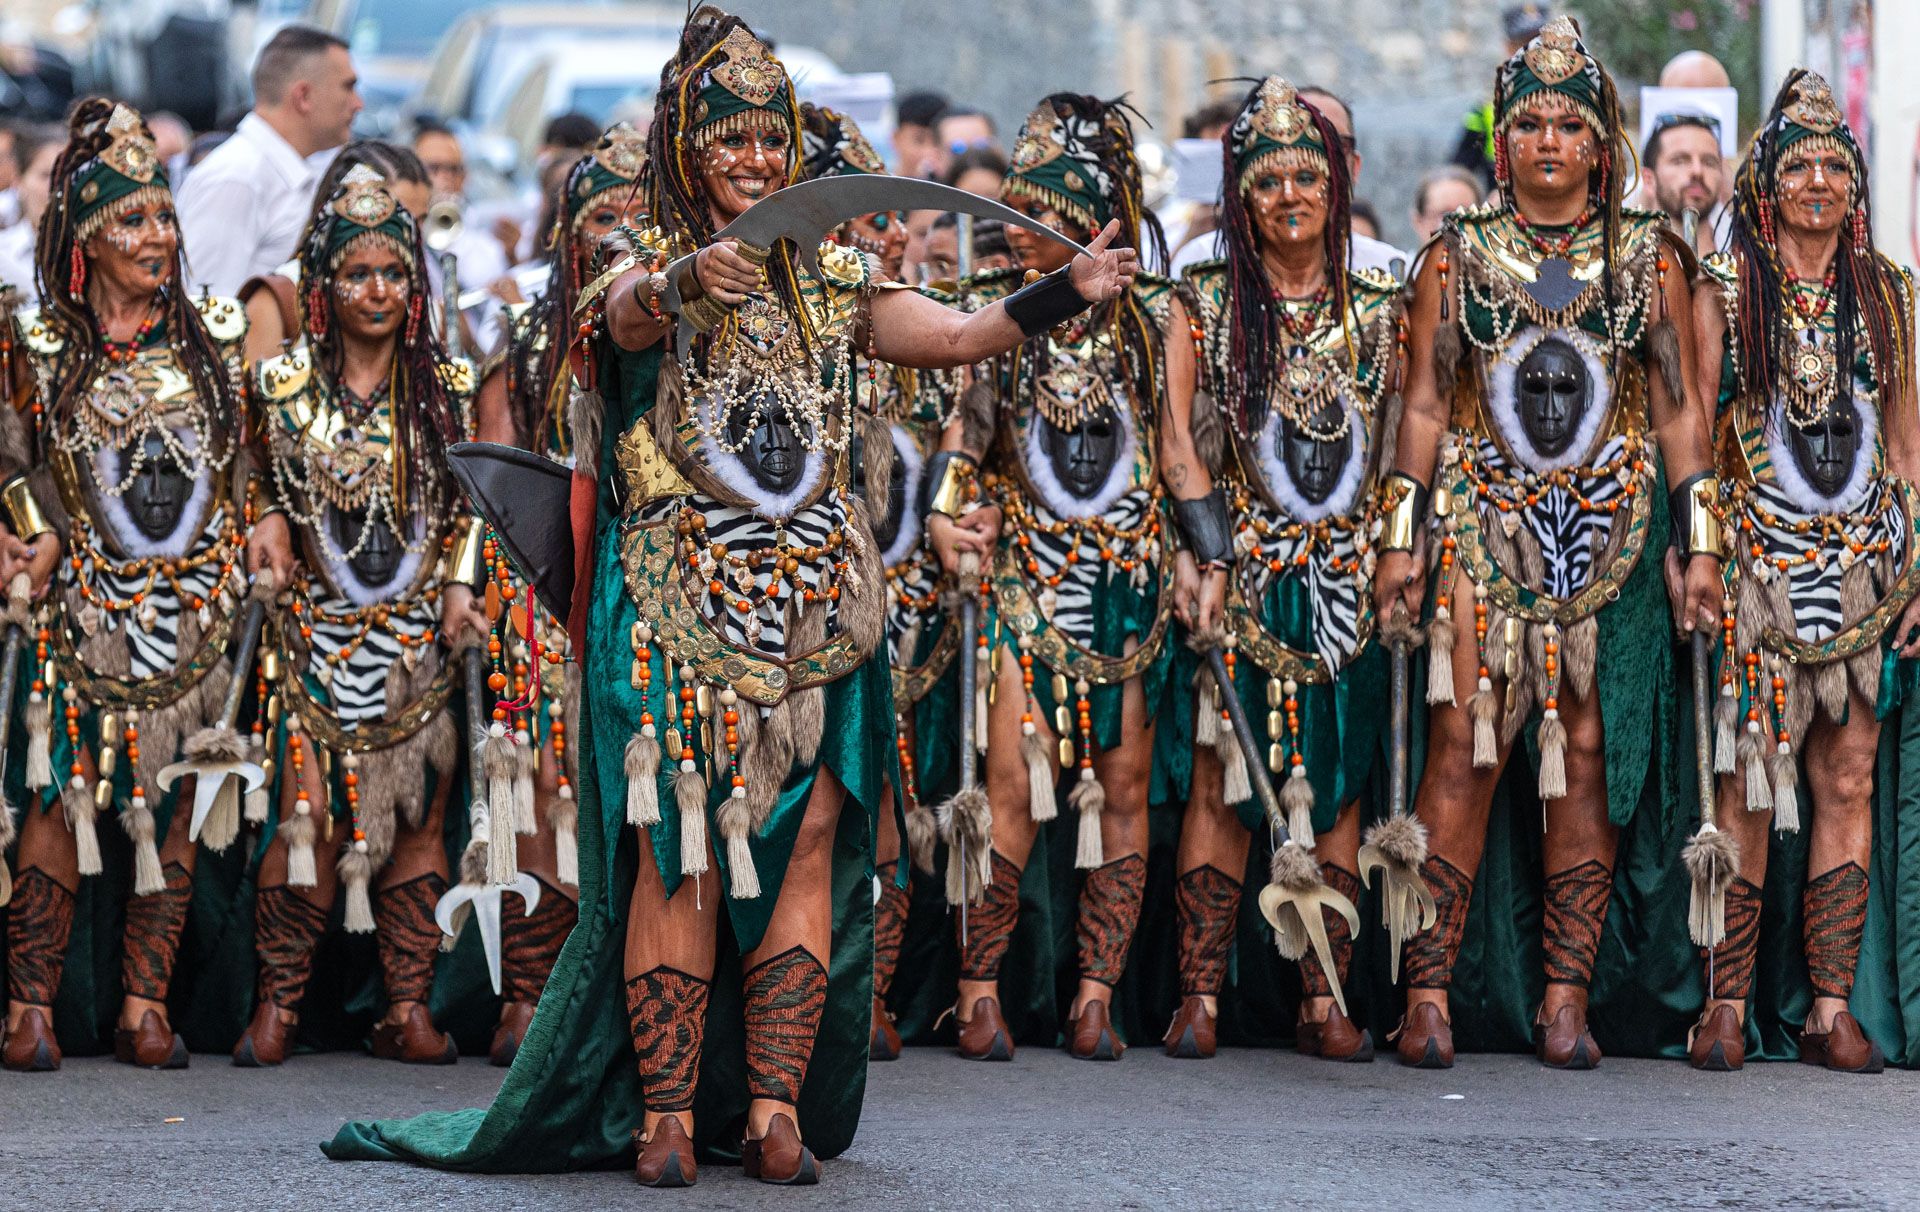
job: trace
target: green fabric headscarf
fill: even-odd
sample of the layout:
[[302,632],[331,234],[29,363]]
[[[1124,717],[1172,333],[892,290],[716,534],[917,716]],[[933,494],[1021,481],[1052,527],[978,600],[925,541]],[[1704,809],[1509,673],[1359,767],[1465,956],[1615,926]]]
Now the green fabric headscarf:
[[703,61],[694,78],[698,87],[691,126],[695,146],[704,146],[724,134],[743,128],[752,117],[763,112],[777,113],[790,129],[797,129],[797,115],[792,85],[783,66],[766,45],[743,27],[734,29]]
[[621,122],[606,131],[592,153],[583,160],[582,169],[576,169],[575,180],[566,197],[568,226],[574,226],[600,195],[612,191],[631,192],[637,179],[647,164],[645,138],[628,123]]
[[1239,187],[1246,191],[1252,178],[1266,166],[1284,155],[1304,153],[1310,158],[1316,157],[1324,169],[1328,150],[1310,112],[1299,99],[1295,87],[1282,77],[1270,76],[1263,80],[1250,103],[1237,117],[1229,133]]
[[137,194],[159,197],[169,193],[169,183],[152,138],[138,112],[118,103],[104,124],[111,141],[98,155],[80,167],[67,184],[67,196],[74,218],[77,237],[84,242],[104,222],[108,208]]
[[1025,197],[1049,208],[1091,232],[1100,230],[1114,215],[1113,178],[1098,149],[1103,130],[1101,121],[1073,114],[1063,117],[1054,97],[1047,98],[1030,114],[1019,131],[1004,192],[1009,197]]
[[361,163],[346,174],[325,212],[331,215],[326,232],[325,257],[328,264],[336,262],[349,243],[364,235],[373,234],[387,238],[411,265],[413,258],[413,224],[410,214],[399,203],[386,180],[370,166]]
[[1599,116],[1604,107],[1602,81],[1599,64],[1587,50],[1572,19],[1563,16],[1552,19],[1537,36],[1501,67],[1496,92],[1496,124],[1504,127],[1520,104],[1543,93],[1554,93],[1569,103],[1597,128],[1605,128]]

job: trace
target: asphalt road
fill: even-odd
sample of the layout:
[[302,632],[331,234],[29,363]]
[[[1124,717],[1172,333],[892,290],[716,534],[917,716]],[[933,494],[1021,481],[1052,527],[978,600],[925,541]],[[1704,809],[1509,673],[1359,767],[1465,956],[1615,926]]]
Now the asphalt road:
[[0,1209],[485,1209],[701,1208],[990,1209],[1315,1207],[1348,1209],[1763,1207],[1912,1208],[1920,1194],[1920,1072],[1851,1079],[1784,1063],[1756,1065],[1737,1075],[1696,1075],[1680,1063],[1610,1059],[1594,1074],[1546,1072],[1526,1057],[1465,1057],[1451,1073],[1415,1073],[1390,1062],[1340,1067],[1279,1052],[1230,1051],[1209,1062],[1174,1061],[1140,1048],[1115,1065],[1024,1049],[1014,1065],[967,1064],[941,1051],[919,1049],[874,1070],[859,1139],[810,1192],[760,1187],[732,1168],[704,1167],[696,1190],[674,1193],[635,1189],[624,1172],[481,1178],[389,1164],[327,1162],[316,1147],[343,1119],[481,1104],[498,1084],[501,1072],[469,1059],[450,1069],[412,1069],[342,1054],[298,1057],[279,1071],[243,1071],[204,1055],[186,1073],[140,1073],[100,1059],[70,1060],[58,1075],[0,1074]]

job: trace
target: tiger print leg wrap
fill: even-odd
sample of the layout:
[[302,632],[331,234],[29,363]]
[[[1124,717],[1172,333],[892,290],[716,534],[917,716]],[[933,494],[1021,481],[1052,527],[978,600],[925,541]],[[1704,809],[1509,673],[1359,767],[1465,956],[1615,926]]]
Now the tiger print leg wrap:
[[25,868],[18,874],[8,912],[7,945],[9,1000],[37,1006],[51,1006],[58,991],[74,914],[74,894],[37,868]]
[[389,1002],[426,1002],[431,992],[434,960],[442,936],[434,916],[435,905],[448,888],[446,878],[431,872],[379,891],[374,898],[374,914],[379,958]]
[[1403,968],[1409,988],[1448,989],[1460,948],[1473,889],[1473,878],[1438,855],[1429,855],[1422,866],[1421,875],[1436,902],[1437,920],[1433,927],[1408,939],[1404,949]]
[[[1336,976],[1343,990],[1348,985],[1353,951],[1353,934],[1345,916],[1336,913],[1326,915],[1325,924]],[[1332,985],[1314,950],[1310,948],[1300,962],[1305,997],[1332,997]],[[1324,882],[1352,902],[1358,904],[1362,889],[1358,875],[1331,863],[1322,863],[1320,869]]]
[[502,900],[501,976],[503,1000],[512,1003],[536,1004],[565,940],[577,921],[578,913],[575,902],[550,883],[535,877],[541,889],[535,913],[526,915],[524,902],[517,892],[504,893]]
[[1704,959],[1711,953],[1711,983],[1710,994],[1711,998],[1745,1002],[1750,996],[1753,988],[1762,901],[1762,890],[1750,881],[1735,877],[1727,892],[1725,910],[1726,937],[1717,947],[1700,949]]
[[1125,970],[1127,956],[1141,912],[1146,872],[1145,856],[1134,854],[1118,858],[1088,873],[1080,891],[1076,929],[1080,975],[1111,986],[1117,983]]
[[631,1035],[646,1109],[655,1112],[680,1112],[692,1110],[702,1052],[710,982],[663,965],[627,981],[626,991]]
[[[968,907],[965,921],[966,932],[961,949],[960,979],[972,981],[996,981],[1019,915],[1019,888],[1022,870],[995,851],[991,853],[991,881],[985,890],[981,904]],[[952,914],[956,932],[960,930],[961,914]]]
[[875,998],[884,1001],[890,989],[897,966],[904,937],[910,901],[910,888],[896,887],[900,859],[877,866],[876,873],[881,892],[874,911],[875,931],[873,983]]
[[255,909],[255,948],[258,965],[257,992],[260,1002],[269,1002],[289,1012],[297,1010],[309,977],[315,948],[327,925],[327,912],[283,884],[259,889]]
[[1224,986],[1241,892],[1241,884],[1212,865],[1204,865],[1182,874],[1176,884],[1176,911],[1179,927],[1179,972],[1181,996],[1217,995]]
[[1805,952],[1814,996],[1845,999],[1850,996],[1861,945],[1868,900],[1868,874],[1857,864],[1848,862],[1809,881],[1803,894]]
[[125,995],[156,1001],[166,1000],[192,893],[192,877],[182,864],[175,862],[164,867],[165,886],[161,891],[147,896],[132,896],[128,902],[122,960],[122,978]]
[[1543,932],[1546,982],[1584,988],[1589,987],[1612,890],[1612,870],[1596,860],[1589,860],[1574,867],[1548,876],[1545,883]]
[[750,1098],[796,1104],[813,1050],[826,1001],[827,972],[819,960],[798,945],[752,968],[745,976],[745,1036]]

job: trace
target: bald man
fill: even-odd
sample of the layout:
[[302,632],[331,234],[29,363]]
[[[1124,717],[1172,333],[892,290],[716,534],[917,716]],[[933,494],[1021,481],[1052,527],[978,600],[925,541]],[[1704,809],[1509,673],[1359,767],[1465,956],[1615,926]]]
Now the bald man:
[[1724,66],[1713,56],[1703,51],[1689,50],[1675,55],[1662,70],[1657,84],[1664,88],[1731,88],[1730,78]]

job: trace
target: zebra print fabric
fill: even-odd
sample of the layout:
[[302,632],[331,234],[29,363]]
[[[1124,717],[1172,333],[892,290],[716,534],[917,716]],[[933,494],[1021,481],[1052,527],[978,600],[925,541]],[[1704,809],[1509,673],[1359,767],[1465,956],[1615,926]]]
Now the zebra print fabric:
[[[1800,509],[1776,479],[1757,475],[1748,499],[1762,508],[1748,508],[1744,517],[1753,527],[1743,534],[1749,542],[1750,569],[1761,582],[1772,585],[1783,574],[1787,579],[1785,598],[1792,609],[1796,634],[1803,642],[1823,642],[1859,620],[1847,619],[1842,600],[1842,581],[1853,562],[1848,540],[1870,547],[1885,539],[1891,544],[1885,557],[1874,557],[1879,568],[1903,568],[1907,557],[1906,536],[1910,523],[1897,497],[1880,478],[1869,481],[1860,508],[1845,520],[1845,534],[1837,539],[1826,535],[1818,519],[1831,516]],[[1782,574],[1774,561],[1785,558],[1792,562]],[[1804,534],[1795,532],[1795,525],[1814,523]],[[1752,544],[1763,549],[1758,558],[1751,555]],[[1760,511],[1773,515],[1770,523]]]
[[[1057,535],[1044,528],[1062,520],[1042,502],[1029,495],[1023,507],[1037,525],[1028,533],[1031,543],[1029,553],[1039,565],[1041,577],[1061,574],[1058,586],[1048,586],[1034,578],[1035,599],[1049,622],[1072,642],[1084,648],[1093,645],[1095,591],[1106,574],[1120,574],[1116,559],[1129,558],[1136,560],[1131,582],[1136,589],[1144,589],[1158,560],[1157,542],[1146,542],[1130,553],[1118,550],[1115,542],[1103,542],[1097,533],[1070,526]],[[1155,504],[1148,489],[1138,488],[1125,492],[1102,516],[1111,527],[1129,531],[1141,528]],[[1069,551],[1077,558],[1069,563]]]
[[[69,574],[74,584],[86,586],[94,595],[118,601],[131,601],[135,594],[145,594],[141,607],[135,611],[105,613],[89,605],[80,610],[81,629],[92,635],[101,627],[117,628],[128,650],[131,679],[146,680],[176,673],[180,656],[180,623],[193,596],[210,604],[199,613],[202,633],[212,621],[212,610],[226,608],[214,600],[214,588],[220,577],[220,561],[208,560],[179,574],[180,592],[164,577],[149,578],[146,573],[122,574],[111,565],[96,560]],[[225,531],[224,509],[216,509],[188,553],[187,560],[203,555],[219,542]]]
[[[1252,525],[1239,530],[1237,542],[1244,557],[1258,544],[1263,559],[1242,558],[1234,562],[1242,601],[1259,604],[1276,581],[1289,577],[1304,580],[1308,594],[1314,651],[1335,674],[1352,659],[1359,647],[1361,595],[1369,586],[1370,576],[1341,570],[1352,565],[1358,556],[1357,531],[1330,527],[1323,539],[1306,532],[1290,537],[1261,538]],[[1251,495],[1241,520],[1253,520],[1274,534],[1296,521]],[[1267,560],[1281,561],[1283,570],[1275,573]],[[1371,569],[1370,558],[1363,567]]]
[[362,629],[360,625],[329,621],[323,616],[356,610],[356,604],[326,592],[310,599],[316,611],[311,612],[310,669],[323,682],[335,716],[342,724],[353,724],[387,717],[387,682],[397,662],[409,661],[409,647],[395,637],[403,635],[416,642],[439,623],[433,608],[422,603],[408,610],[394,609],[383,623]]
[[[1627,465],[1617,475],[1580,475],[1580,469],[1569,469],[1566,484],[1543,479],[1529,486],[1538,489],[1537,501],[1502,512],[1483,502],[1480,513],[1485,527],[1503,527],[1509,537],[1524,528],[1540,547],[1544,574],[1541,591],[1560,600],[1574,595],[1591,584],[1599,557],[1608,542],[1617,515],[1604,509],[1608,503],[1622,498],[1634,475]],[[1508,461],[1493,438],[1482,436],[1476,438],[1472,457],[1487,480],[1499,471],[1513,481],[1529,478],[1529,471]],[[1618,459],[1627,444],[1626,435],[1615,435],[1602,445],[1590,464],[1601,467]],[[1502,570],[1526,583],[1518,569]],[[1583,508],[1579,499],[1584,497],[1594,508]]]

